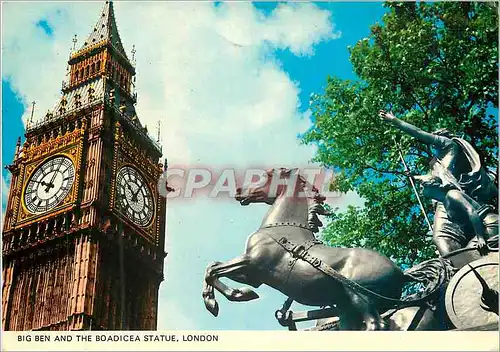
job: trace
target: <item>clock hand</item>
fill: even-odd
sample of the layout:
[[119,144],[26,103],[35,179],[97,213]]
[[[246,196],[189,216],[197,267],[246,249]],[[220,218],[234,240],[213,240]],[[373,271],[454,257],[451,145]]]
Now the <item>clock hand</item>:
[[[137,191],[134,195],[134,191],[131,187],[129,183],[126,184],[132,195],[131,201],[136,202],[137,200]],[[137,189],[140,190],[140,188]]]
[[46,186],[45,192],[47,192],[51,189],[50,188],[54,187],[54,185],[53,183],[57,174],[59,171],[62,164],[63,163],[59,163],[57,170],[55,170],[52,177],[50,181]]
[[137,201],[138,200],[137,197],[138,193],[141,191],[141,187],[138,186],[137,192],[134,194],[133,195],[132,199],[133,201]]
[[126,183],[127,186],[131,193],[132,195],[134,192],[129,183]]
[[30,181],[34,183],[39,183],[43,185],[47,185],[47,183],[46,183],[42,180],[43,181],[32,180],[34,181]]

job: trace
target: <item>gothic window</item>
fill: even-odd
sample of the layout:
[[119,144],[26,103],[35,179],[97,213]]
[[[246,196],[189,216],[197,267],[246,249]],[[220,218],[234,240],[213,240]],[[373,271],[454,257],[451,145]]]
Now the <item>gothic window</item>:
[[86,66],[85,68],[85,72],[84,77],[87,77],[89,74],[89,66]]
[[96,66],[96,71],[100,71],[101,67],[101,62],[99,61],[101,60],[97,61]]

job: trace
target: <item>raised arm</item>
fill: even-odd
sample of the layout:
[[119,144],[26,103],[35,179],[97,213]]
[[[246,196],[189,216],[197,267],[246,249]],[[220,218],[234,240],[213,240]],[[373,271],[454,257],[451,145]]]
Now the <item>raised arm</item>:
[[392,113],[381,110],[378,115],[385,121],[389,122],[397,128],[420,141],[421,142],[428,145],[433,145],[440,148],[444,147],[452,141],[448,138],[443,136],[436,135],[425,131],[417,127],[395,117]]

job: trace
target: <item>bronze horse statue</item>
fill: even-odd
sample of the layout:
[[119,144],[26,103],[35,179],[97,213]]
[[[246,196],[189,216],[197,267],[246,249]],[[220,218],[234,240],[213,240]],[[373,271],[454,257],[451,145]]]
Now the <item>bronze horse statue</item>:
[[[263,220],[259,229],[248,237],[243,255],[223,263],[215,262],[207,266],[202,294],[206,308],[216,317],[219,309],[215,299],[214,288],[231,301],[248,301],[260,297],[251,288],[231,288],[218,280],[223,277],[258,288],[263,283],[283,293],[293,300],[305,305],[324,307],[329,306],[338,308],[340,330],[378,330],[391,328],[380,314],[396,316],[406,321],[422,307],[420,320],[412,329],[432,329],[436,319],[432,309],[424,305],[432,295],[437,295],[449,276],[450,267],[446,261],[436,259],[425,262],[404,272],[388,258],[370,249],[358,248],[341,248],[325,246],[314,235],[322,224],[317,215],[329,215],[323,205],[325,198],[299,174],[297,169],[268,169],[266,183],[262,185],[250,184],[237,189],[236,199],[242,205],[253,203],[265,203],[271,206]],[[426,285],[425,297],[414,295],[409,299],[400,300],[405,285],[417,281]],[[277,186],[275,193],[272,189],[274,176],[282,179],[293,178],[297,180],[292,190]]]

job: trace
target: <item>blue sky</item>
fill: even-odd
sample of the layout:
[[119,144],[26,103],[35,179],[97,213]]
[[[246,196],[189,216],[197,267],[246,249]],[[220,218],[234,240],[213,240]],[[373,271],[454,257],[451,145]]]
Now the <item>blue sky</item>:
[[[314,155],[314,146],[300,146],[297,136],[310,126],[308,104],[310,93],[321,93],[328,75],[355,80],[348,57],[347,47],[368,35],[370,26],[381,18],[385,10],[379,2],[296,4],[257,3],[253,4],[236,3],[226,4],[157,2],[139,5],[117,2],[115,10],[121,38],[128,52],[135,43],[137,52],[138,117],[152,127],[160,119],[162,123],[162,145],[171,165],[207,165],[214,170],[224,166],[305,166]],[[284,302],[284,296],[264,286],[257,289],[261,299],[244,303],[231,303],[219,294],[220,315],[216,319],[206,311],[201,298],[201,287],[205,266],[211,262],[228,260],[241,254],[247,236],[257,228],[268,206],[254,205],[243,208],[237,202],[201,198],[170,202],[167,215],[167,257],[165,263],[165,280],[160,287],[158,329],[207,330],[247,329],[256,330],[282,329],[274,319],[274,312]],[[23,120],[30,114],[31,101],[36,100],[35,120],[58,100],[73,36],[77,33],[80,46],[100,14],[102,3],[13,3],[3,4],[2,125],[2,166],[11,161],[17,137],[24,133]],[[340,198],[335,205],[361,204],[355,195]],[[9,180],[8,172],[2,167],[2,191]],[[7,198],[2,195],[2,210]]]

